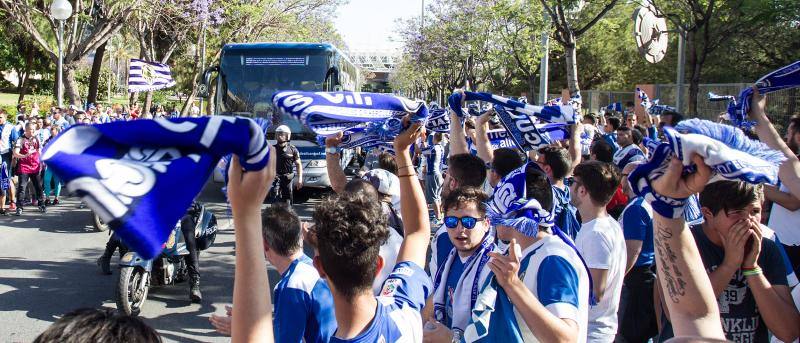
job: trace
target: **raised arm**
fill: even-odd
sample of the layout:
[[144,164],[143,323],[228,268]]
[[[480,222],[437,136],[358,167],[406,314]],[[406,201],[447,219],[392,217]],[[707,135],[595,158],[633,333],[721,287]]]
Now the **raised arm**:
[[410,261],[421,267],[425,266],[426,258],[430,237],[430,225],[427,215],[427,207],[421,186],[411,160],[409,148],[423,132],[422,124],[416,123],[395,138],[394,147],[396,154],[395,158],[398,166],[398,175],[400,187],[401,203],[401,213],[403,220],[404,238],[397,257],[397,262]]
[[466,136],[462,121],[461,120],[452,109],[449,109],[450,123],[450,148],[448,157],[455,155],[469,153],[467,146],[466,140]]
[[755,130],[760,140],[773,149],[781,151],[788,159],[779,167],[779,178],[790,191],[793,196],[800,197],[800,162],[796,156],[786,144],[780,136],[768,118],[765,112],[766,98],[758,92],[757,88],[754,87],[749,115],[756,123]]
[[[724,340],[725,336],[721,325],[719,308],[708,276],[706,272],[692,234],[681,216],[677,219],[667,218],[654,212],[654,242],[658,277],[673,328],[675,336],[697,336]],[[692,158],[698,166],[698,172],[684,179],[681,178],[682,164],[674,157],[667,172],[652,184],[659,194],[676,198],[684,198],[702,189],[710,178],[710,170],[697,155]]]
[[568,140],[569,145],[568,149],[572,162],[569,175],[571,175],[571,171],[581,162],[582,156],[581,151],[582,153],[580,138],[581,126],[580,122],[569,126],[570,133],[569,142]]
[[776,203],[785,208],[791,211],[794,211],[800,209],[800,199],[799,199],[790,193],[784,192],[780,190],[776,186],[766,185],[764,187],[764,192],[765,198]]
[[[334,154],[328,153],[326,150],[326,166],[328,175],[332,189],[337,193],[342,193],[347,182],[346,176],[339,162],[341,155],[341,151]],[[326,149],[331,148],[338,148],[342,138],[342,133],[338,133],[338,134],[327,137],[325,141]]]
[[492,148],[487,134],[489,125],[487,125],[494,111],[493,109],[489,109],[488,111],[483,113],[476,121],[476,130],[475,128],[476,136],[475,143],[478,157],[482,159],[486,163],[492,163],[494,157]]
[[270,145],[271,156],[267,166],[260,171],[243,173],[238,155],[233,157],[229,173],[228,191],[233,215],[236,249],[233,301],[235,305],[233,309],[233,317],[231,330],[232,342],[273,342],[272,313],[272,305],[263,246],[261,214],[261,205],[275,177],[275,149]]

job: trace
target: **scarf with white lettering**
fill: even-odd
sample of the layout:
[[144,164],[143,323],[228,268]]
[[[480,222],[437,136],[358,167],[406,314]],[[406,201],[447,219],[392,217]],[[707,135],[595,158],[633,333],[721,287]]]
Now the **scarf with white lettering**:
[[533,118],[522,112],[505,108],[501,106],[495,106],[495,110],[502,125],[509,133],[509,137],[521,150],[526,151],[536,150],[541,147],[552,143],[558,140],[562,140],[568,138],[569,130],[566,123],[555,123],[535,124]]
[[212,117],[147,120],[73,126],[59,135],[44,149],[43,160],[63,181],[69,191],[76,194],[118,234],[125,244],[147,259],[157,256],[170,233],[202,188],[221,157],[233,153],[241,157],[241,163],[245,170],[261,170],[269,160],[269,146],[261,126],[251,119],[227,116]]
[[450,109],[456,113],[458,117],[462,118],[465,114],[460,105],[465,101],[483,101],[536,118],[547,122],[573,124],[575,123],[575,111],[573,105],[547,106],[540,106],[527,104],[514,100],[489,93],[479,92],[463,92],[459,91],[454,93],[448,98],[448,102]]
[[350,92],[315,92],[281,91],[274,95],[272,101],[276,108],[283,113],[296,117],[317,135],[328,136],[342,132],[346,136],[354,136],[347,139],[352,146],[374,146],[382,142],[390,142],[401,132],[411,124],[403,124],[402,120],[406,115],[411,114],[410,123],[421,122],[425,123],[428,117],[428,109],[422,101],[414,101],[401,97],[387,94]]
[[684,174],[692,173],[697,167],[691,163],[691,156],[696,153],[702,157],[714,174],[711,180],[725,179],[742,181],[755,184],[763,183],[774,184],[778,181],[777,175],[779,166],[785,159],[784,154],[769,148],[763,143],[749,139],[742,131],[735,127],[699,119],[690,119],[679,123],[675,128],[664,127],[665,142],[648,141],[649,161],[641,165],[628,176],[633,191],[639,196],[644,196],[656,212],[668,218],[676,218],[684,215],[684,209],[687,199],[668,198],[653,192],[652,182],[663,175],[673,157],[679,158],[684,166]]

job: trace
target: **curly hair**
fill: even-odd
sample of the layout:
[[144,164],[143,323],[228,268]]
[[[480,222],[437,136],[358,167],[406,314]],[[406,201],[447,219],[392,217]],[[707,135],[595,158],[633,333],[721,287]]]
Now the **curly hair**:
[[61,343],[84,342],[107,342],[111,343],[118,342],[149,343],[162,342],[157,332],[137,317],[129,316],[115,310],[107,309],[81,308],[66,314],[51,325],[34,340],[35,343],[44,343],[57,342]]
[[358,194],[350,194],[344,193],[324,200],[316,207],[313,217],[318,245],[319,259],[325,272],[337,291],[349,301],[362,291],[370,289],[375,277],[377,266],[375,262],[378,258],[380,247],[388,240],[387,218],[383,211],[380,203],[373,198]]

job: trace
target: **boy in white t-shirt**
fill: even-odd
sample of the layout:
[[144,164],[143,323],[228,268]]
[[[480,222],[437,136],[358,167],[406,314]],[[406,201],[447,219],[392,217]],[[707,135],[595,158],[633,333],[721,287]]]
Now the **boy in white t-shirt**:
[[577,166],[573,173],[573,178],[568,181],[572,195],[572,203],[577,207],[582,219],[582,225],[575,242],[580,253],[590,270],[593,282],[593,293],[597,303],[589,309],[588,342],[613,342],[617,331],[618,321],[617,314],[626,265],[626,247],[623,233],[617,221],[606,212],[606,205],[611,199],[621,179],[618,169],[611,164],[597,161],[587,161]]

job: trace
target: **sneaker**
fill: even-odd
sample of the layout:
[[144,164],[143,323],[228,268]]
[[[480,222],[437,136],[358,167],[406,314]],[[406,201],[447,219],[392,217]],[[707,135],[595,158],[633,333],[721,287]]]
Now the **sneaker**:
[[57,199],[54,199],[52,204],[54,205],[58,205],[59,203],[59,199],[55,198]]
[[16,206],[14,202],[11,202],[8,209],[10,211],[15,211],[17,207]]
[[18,207],[17,209],[16,207],[15,215],[17,216],[21,216],[23,211],[22,208]]
[[51,199],[46,199],[45,202],[45,206],[50,206],[52,204],[50,200]]
[[38,207],[40,211],[40,212],[45,213],[47,212],[46,206],[42,205],[38,206]]
[[9,216],[9,212],[4,209],[0,209],[0,216]]

